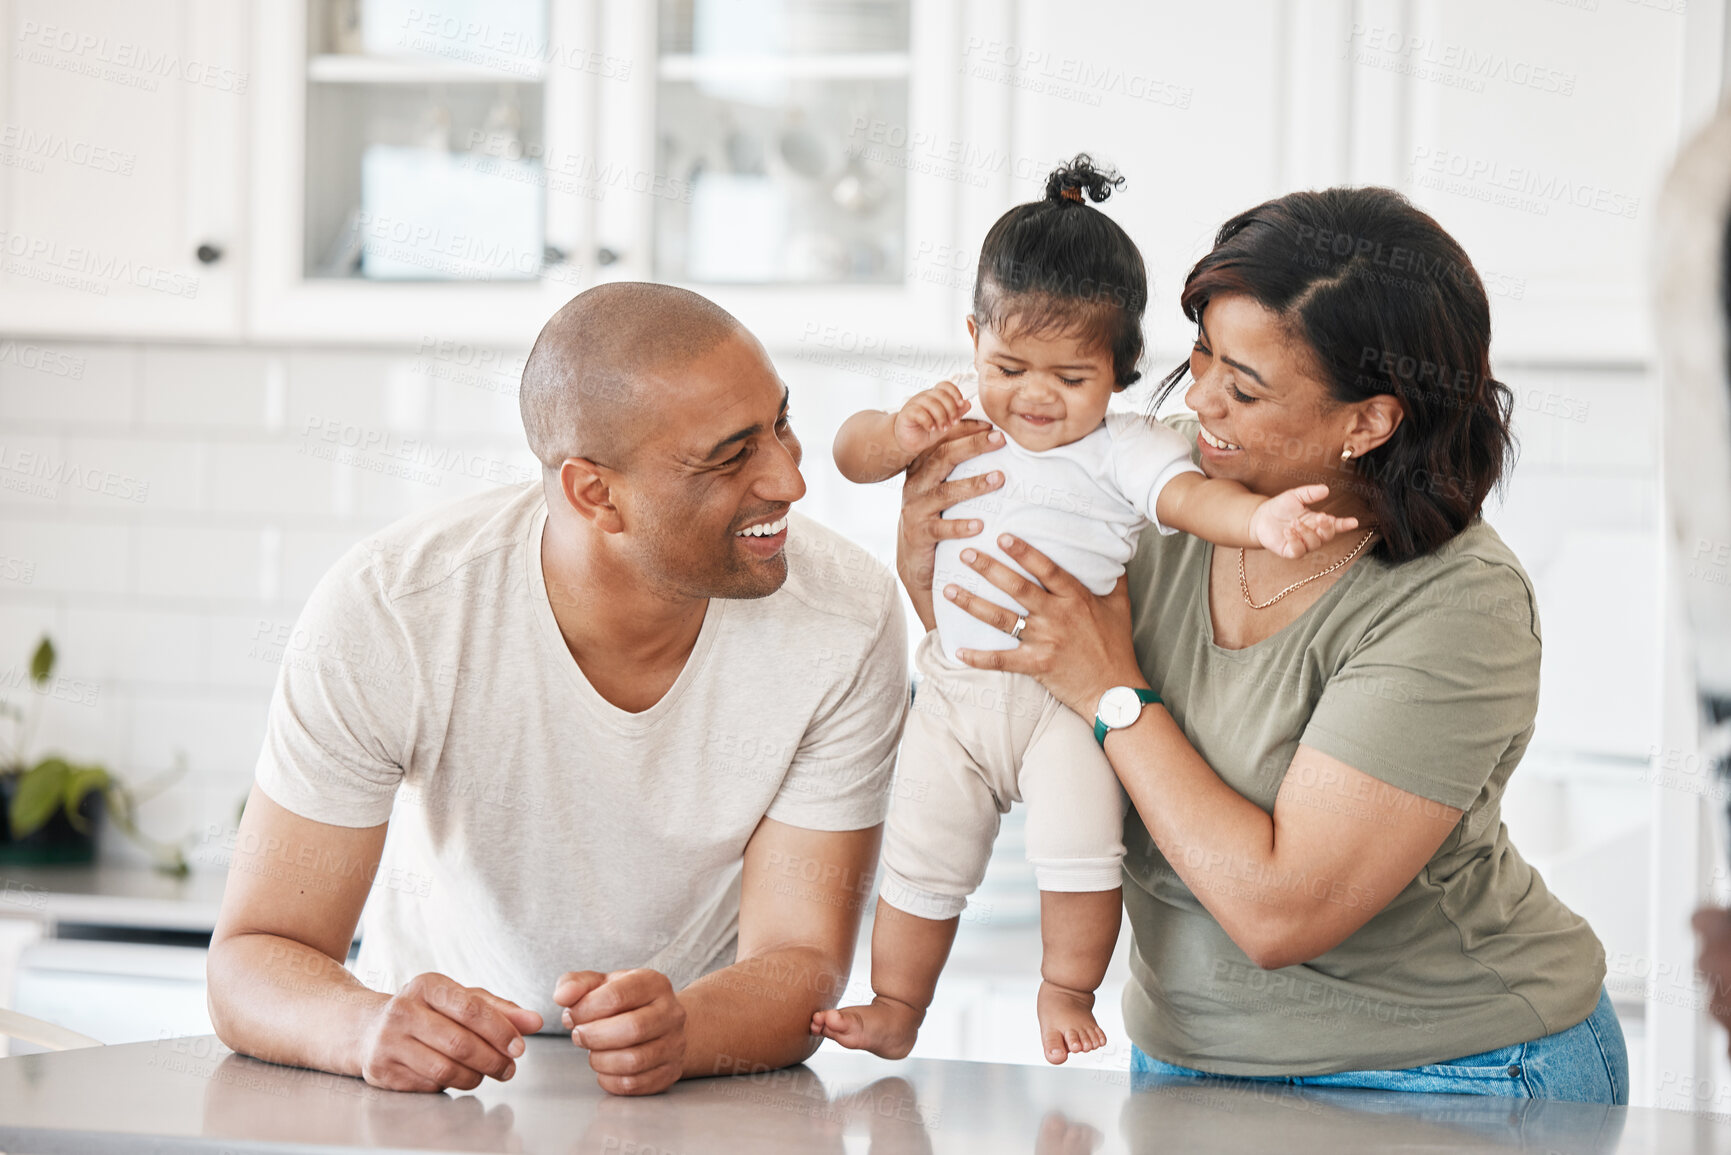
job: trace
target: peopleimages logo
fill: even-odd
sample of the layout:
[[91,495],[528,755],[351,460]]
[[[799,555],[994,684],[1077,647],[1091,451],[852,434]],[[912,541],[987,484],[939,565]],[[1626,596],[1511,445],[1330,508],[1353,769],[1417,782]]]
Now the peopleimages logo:
[[148,91],[157,91],[161,80],[171,80],[244,96],[249,78],[246,72],[204,62],[140,44],[26,19],[19,24],[16,59]]
[[1505,195],[1505,204],[1548,216],[1550,206],[1558,203],[1633,220],[1638,215],[1640,198],[1531,166],[1509,165],[1498,159],[1420,145],[1414,152],[1411,166],[1419,185],[1489,200],[1490,194]]
[[1473,91],[1484,91],[1486,81],[1498,82],[1563,96],[1573,96],[1577,81],[1576,74],[1498,52],[1430,36],[1407,33],[1385,26],[1357,24],[1352,29],[1347,51],[1353,62]]
[[106,296],[113,284],[126,284],[175,297],[195,299],[199,288],[198,277],[82,246],[64,245],[56,239],[15,232],[0,232],[0,263],[8,273],[57,284],[76,290]]

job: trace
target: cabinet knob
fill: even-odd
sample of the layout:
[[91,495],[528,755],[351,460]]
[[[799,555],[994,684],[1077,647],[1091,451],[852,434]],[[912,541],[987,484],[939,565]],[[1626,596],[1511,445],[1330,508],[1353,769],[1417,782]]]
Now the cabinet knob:
[[596,256],[597,263],[602,266],[610,266],[622,259],[622,254],[613,249],[604,246],[597,249]]
[[200,244],[195,251],[195,255],[200,264],[211,265],[220,261],[224,254],[223,247],[209,242]]
[[543,262],[545,266],[556,266],[566,262],[568,255],[565,250],[555,245],[549,244],[544,245]]

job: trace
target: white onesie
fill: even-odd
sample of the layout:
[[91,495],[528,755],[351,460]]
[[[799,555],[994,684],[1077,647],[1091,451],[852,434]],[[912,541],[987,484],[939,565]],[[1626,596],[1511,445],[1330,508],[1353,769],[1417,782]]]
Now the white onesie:
[[1134,552],[1137,533],[1151,523],[1162,533],[1176,532],[1159,524],[1154,512],[1159,493],[1174,476],[1199,470],[1190,457],[1190,441],[1169,426],[1140,415],[1112,413],[1095,430],[1076,441],[1045,451],[1026,450],[1006,434],[1004,446],[963,462],[949,475],[952,481],[1000,469],[1006,477],[1003,488],[957,504],[943,514],[948,519],[980,518],[984,532],[966,539],[946,539],[938,544],[933,587],[937,626],[946,655],[954,660],[957,649],[1007,650],[1016,644],[1008,635],[970,615],[941,595],[945,584],[953,582],[1020,614],[1025,609],[959,559],[963,548],[980,549],[1029,577],[996,543],[1004,532],[1024,540],[1099,595],[1110,592]]
[[[958,915],[983,876],[1002,814],[1018,801],[1027,803],[1026,847],[1042,891],[1105,891],[1119,886],[1124,796],[1088,721],[1061,705],[1029,676],[966,667],[955,657],[957,649],[1005,650],[1019,643],[945,599],[942,588],[952,582],[1019,613],[1025,609],[959,560],[963,548],[979,548],[1031,578],[995,544],[1003,532],[1024,539],[1099,595],[1111,591],[1133,552],[1137,533],[1148,524],[1170,533],[1153,515],[1160,490],[1176,475],[1195,471],[1188,440],[1163,424],[1137,415],[1111,414],[1098,428],[1075,442],[1045,451],[1028,451],[1006,435],[1005,446],[963,462],[949,476],[953,480],[1001,469],[1006,479],[1000,490],[953,505],[945,517],[981,519],[982,534],[939,543],[933,582],[936,628],[917,648],[916,665],[922,675],[902,741],[885,842],[881,896],[894,907],[925,918],[944,919]],[[973,380],[963,380],[964,395],[972,397]]]

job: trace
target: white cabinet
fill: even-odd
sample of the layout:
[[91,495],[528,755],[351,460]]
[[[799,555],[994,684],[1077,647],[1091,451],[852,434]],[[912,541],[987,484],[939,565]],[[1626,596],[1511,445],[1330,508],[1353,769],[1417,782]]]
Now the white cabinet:
[[688,285],[728,306],[772,346],[793,344],[840,317],[869,340],[939,341],[951,335],[959,277],[919,277],[919,254],[949,243],[961,186],[953,166],[929,160],[955,140],[962,26],[955,1],[866,0],[843,11],[807,0],[661,0],[538,0],[422,7],[390,0],[261,0],[252,44],[257,76],[251,178],[254,250],[250,331],[264,339],[376,340],[460,339],[526,347],[551,311],[584,287],[610,279],[652,279]]
[[[12,1009],[111,1044],[211,1034],[213,1030],[207,1009],[205,973],[207,950],[202,947],[109,941],[48,940],[26,947],[19,958],[12,993]],[[10,1054],[38,1053],[43,1048],[13,1040]]]
[[568,48],[593,42],[594,10],[586,3],[502,4],[469,22],[454,14],[477,5],[417,6],[378,0],[260,0],[252,52],[257,71],[250,195],[256,256],[251,275],[250,331],[263,339],[378,342],[467,339],[527,347],[551,311],[591,282],[589,185],[554,166],[565,158],[590,157],[599,76]]
[[248,7],[225,0],[12,0],[0,5],[0,310],[9,332],[168,337],[233,335],[239,332],[238,269],[245,257],[241,227],[243,130],[251,85],[245,30]]

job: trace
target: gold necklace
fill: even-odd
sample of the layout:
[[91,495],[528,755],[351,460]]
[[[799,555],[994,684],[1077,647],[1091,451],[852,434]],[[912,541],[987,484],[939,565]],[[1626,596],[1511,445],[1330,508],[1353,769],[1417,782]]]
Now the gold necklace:
[[1245,549],[1239,548],[1238,573],[1241,592],[1246,604],[1255,611],[1268,608],[1289,594],[1310,582],[1334,572],[1353,560],[1364,548],[1378,528],[1373,525],[1352,551],[1325,569],[1289,585],[1271,598],[1259,604],[1252,599],[1249,589],[1245,567]]

